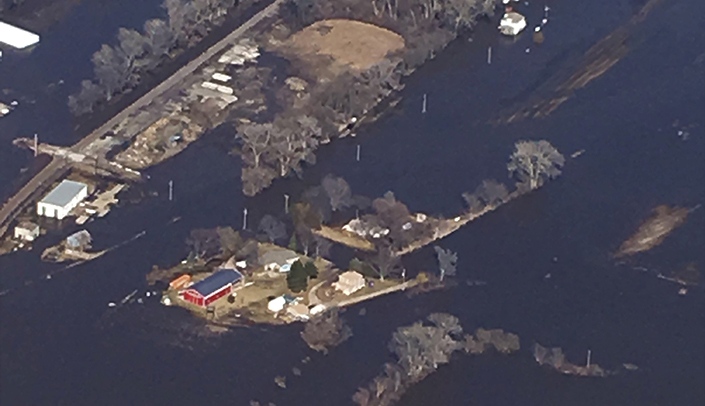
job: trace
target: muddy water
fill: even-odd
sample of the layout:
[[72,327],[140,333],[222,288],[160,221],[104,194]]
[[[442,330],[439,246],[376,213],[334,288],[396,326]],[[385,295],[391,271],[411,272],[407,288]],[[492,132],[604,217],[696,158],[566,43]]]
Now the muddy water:
[[[705,378],[703,291],[696,289],[681,298],[673,285],[614,265],[610,256],[657,204],[693,206],[705,199],[704,127],[705,67],[697,62],[705,41],[697,21],[705,6],[696,0],[664,1],[633,34],[627,56],[546,118],[507,126],[488,125],[500,109],[524,102],[533,89],[561,71],[574,71],[582,53],[625,22],[637,10],[640,2],[576,1],[555,3],[543,46],[535,48],[527,35],[514,42],[497,39],[491,24],[480,29],[473,42],[458,42],[409,80],[399,109],[355,138],[333,143],[320,150],[318,165],[307,170],[304,180],[281,180],[261,196],[248,200],[241,198],[238,161],[220,152],[228,131],[221,130],[151,173],[153,181],[148,187],[162,194],[140,206],[126,207],[91,225],[96,240],[125,239],[145,229],[146,236],[89,264],[44,280],[40,276],[55,269],[24,253],[0,259],[0,286],[11,291],[0,298],[1,404],[173,404],[223,402],[240,405],[254,398],[274,401],[279,405],[335,405],[347,403],[356,387],[376,375],[383,362],[390,360],[385,344],[394,328],[436,311],[454,312],[469,330],[479,326],[504,328],[522,336],[525,352],[513,357],[462,358],[415,387],[401,403],[406,405],[527,404],[608,404],[699,405],[705,400],[701,383]],[[346,177],[356,192],[374,196],[391,189],[415,210],[452,215],[461,209],[460,193],[473,188],[484,178],[506,179],[504,164],[516,139],[546,138],[567,154],[583,148],[587,152],[566,164],[564,176],[536,193],[516,201],[445,239],[442,245],[459,253],[459,279],[485,279],[487,286],[465,286],[408,299],[402,295],[386,297],[345,312],[355,336],[325,357],[312,353],[298,336],[299,326],[241,330],[220,337],[197,334],[200,324],[181,312],[150,302],[109,311],[106,305],[139,287],[152,264],[172,264],[184,254],[183,242],[190,228],[229,224],[240,227],[242,207],[250,208],[250,225],[265,212],[281,213],[284,193],[295,194],[330,171]],[[533,341],[564,348],[569,359],[579,360],[591,348],[593,361],[610,370],[628,361],[641,367],[636,373],[602,380],[567,378],[535,366],[529,349]],[[658,247],[636,259],[645,267],[667,267],[694,261],[703,267],[705,217],[700,209]],[[433,254],[423,250],[407,258],[407,268],[427,269],[433,266]],[[304,377],[288,379],[288,390],[278,389],[272,378],[285,375],[297,364]],[[687,141],[678,136],[675,120],[692,126]],[[169,178],[175,181],[175,202],[164,199]],[[420,115],[422,94],[428,93],[429,113]],[[493,65],[486,65],[486,47],[493,44]],[[355,163],[355,146],[362,145],[362,161]],[[538,6],[528,10],[529,16],[542,14]],[[310,364],[298,365],[305,356],[312,356]]]

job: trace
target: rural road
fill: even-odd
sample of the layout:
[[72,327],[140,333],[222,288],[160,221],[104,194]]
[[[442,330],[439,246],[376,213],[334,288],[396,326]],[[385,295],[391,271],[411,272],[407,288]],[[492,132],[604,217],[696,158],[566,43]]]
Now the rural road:
[[[75,144],[70,148],[75,152],[80,152],[119,123],[140,109],[147,106],[155,99],[178,84],[198,69],[209,60],[239,39],[246,32],[262,20],[275,14],[284,0],[276,0],[259,12],[228,35],[209,48],[204,52],[178,70],[172,75],[114,116],[108,121]],[[6,201],[0,210],[0,238],[4,235],[10,223],[14,217],[37,191],[57,180],[68,169],[68,165],[63,159],[53,158],[51,162],[39,172],[14,195]]]

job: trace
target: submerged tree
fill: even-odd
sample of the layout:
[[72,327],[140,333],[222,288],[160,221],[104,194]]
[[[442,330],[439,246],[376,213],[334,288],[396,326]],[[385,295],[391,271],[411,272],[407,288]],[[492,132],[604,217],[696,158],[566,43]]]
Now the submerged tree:
[[300,334],[309,347],[320,352],[327,353],[329,348],[337,346],[352,336],[352,331],[345,321],[339,315],[338,308],[334,308],[314,318],[313,318],[306,324],[304,329]]
[[263,217],[260,222],[258,227],[259,231],[267,235],[267,238],[273,243],[276,241],[286,238],[286,227],[284,223],[273,216],[268,214]]
[[452,276],[456,274],[457,254],[449,249],[444,249],[439,246],[433,246],[436,253],[437,259],[439,266],[440,278],[441,282],[447,274],[447,276]]
[[328,174],[322,181],[322,186],[329,198],[331,207],[333,211],[337,211],[352,206],[352,194],[350,186],[342,177],[338,177]]
[[545,180],[554,178],[560,175],[565,159],[561,153],[547,141],[542,140],[538,141],[520,141],[515,144],[515,152],[510,156],[510,161],[507,166],[510,175],[518,179],[520,185],[525,185],[531,190],[535,189],[542,185]]

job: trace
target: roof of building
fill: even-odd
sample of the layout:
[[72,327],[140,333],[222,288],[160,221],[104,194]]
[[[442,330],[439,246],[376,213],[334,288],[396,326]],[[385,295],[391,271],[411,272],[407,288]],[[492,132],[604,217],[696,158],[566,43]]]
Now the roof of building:
[[41,39],[38,35],[0,21],[0,42],[4,43],[18,49],[22,49],[37,43]]
[[243,278],[242,274],[236,270],[230,269],[221,269],[204,279],[192,285],[190,289],[194,290],[204,297],[207,297],[220,289],[227,284],[233,284],[239,281]]
[[78,247],[90,244],[92,240],[92,236],[90,234],[87,230],[81,230],[67,237],[66,240],[67,244],[71,247]]
[[338,278],[338,282],[342,284],[348,284],[353,285],[362,281],[364,282],[364,276],[356,271],[347,271],[341,274],[340,274]]
[[506,22],[509,21],[512,23],[519,23],[524,20],[526,20],[524,16],[516,12],[512,12],[505,13],[503,17],[502,22]]
[[270,264],[275,263],[280,266],[287,264],[291,260],[299,258],[299,254],[293,251],[284,249],[280,249],[276,250],[271,250],[265,253],[259,257],[259,261],[260,265],[266,265]]
[[87,185],[83,183],[69,180],[64,180],[40,201],[44,203],[62,207],[66,206],[83,188],[87,188]]
[[35,223],[28,221],[22,221],[17,224],[16,229],[22,229],[30,231],[36,231],[39,229],[39,225]]

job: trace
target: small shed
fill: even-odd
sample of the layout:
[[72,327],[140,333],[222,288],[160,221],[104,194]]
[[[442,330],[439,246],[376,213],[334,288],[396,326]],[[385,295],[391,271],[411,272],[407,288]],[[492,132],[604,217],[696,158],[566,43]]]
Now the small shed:
[[509,12],[505,13],[500,23],[499,29],[502,34],[510,36],[515,36],[525,29],[527,25],[526,20],[524,16],[514,11]]
[[37,224],[27,221],[22,221],[15,227],[14,232],[14,238],[19,240],[28,241],[32,241],[37,238],[40,234],[40,228]]
[[286,304],[286,299],[282,296],[280,296],[273,299],[268,302],[268,309],[270,312],[277,313],[283,310]]
[[91,234],[86,230],[82,230],[70,235],[66,239],[66,246],[73,250],[84,250],[90,248],[92,240]]
[[221,269],[204,279],[194,284],[188,289],[184,291],[183,296],[184,300],[186,301],[205,308],[220,298],[225,296],[231,293],[235,285],[243,280],[243,275],[236,270],[230,269]]
[[333,287],[341,292],[346,295],[350,295],[365,287],[366,283],[363,275],[355,271],[348,271],[339,275],[338,279],[339,280],[333,283]]
[[303,304],[300,303],[291,305],[287,309],[287,314],[297,320],[307,321],[310,317],[308,307]]
[[76,207],[81,201],[87,197],[88,193],[88,186],[84,183],[68,180],[64,180],[42,199],[37,205],[37,215],[54,218],[61,220],[66,217],[72,209]]
[[191,281],[191,276],[187,274],[184,274],[171,281],[169,284],[169,288],[173,290],[178,290],[182,288],[187,286]]

